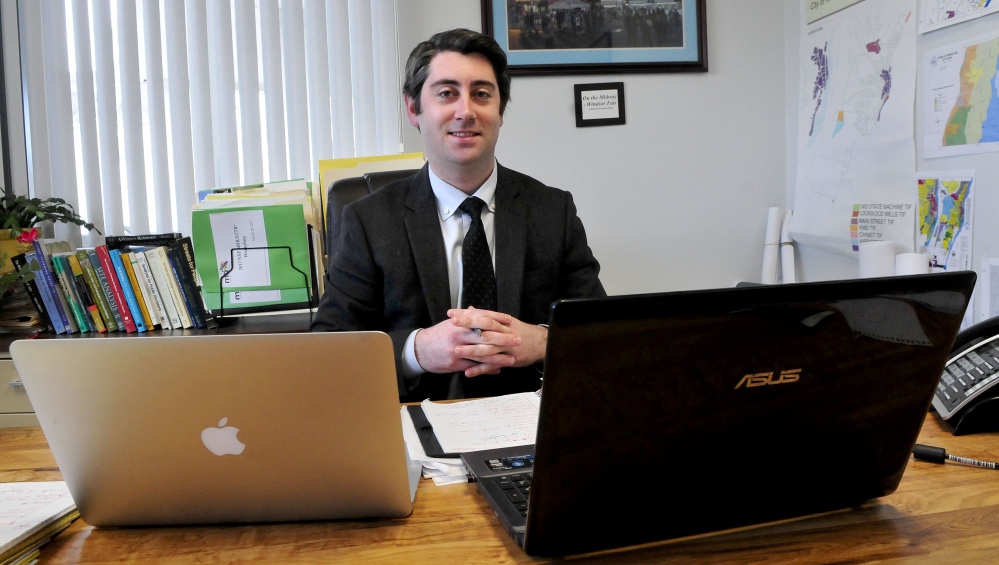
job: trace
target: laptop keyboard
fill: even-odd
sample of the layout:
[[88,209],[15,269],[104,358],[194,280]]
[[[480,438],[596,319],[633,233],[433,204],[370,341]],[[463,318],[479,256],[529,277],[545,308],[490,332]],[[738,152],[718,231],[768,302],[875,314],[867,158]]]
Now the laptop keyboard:
[[510,501],[524,518],[527,514],[527,503],[531,486],[532,472],[525,472],[516,474],[493,477],[492,479],[500,488]]
[[534,455],[526,455],[485,460],[490,470],[499,472],[508,470],[509,474],[491,477],[487,479],[499,487],[508,500],[522,517],[527,517],[527,504],[531,485],[532,471],[534,459]]

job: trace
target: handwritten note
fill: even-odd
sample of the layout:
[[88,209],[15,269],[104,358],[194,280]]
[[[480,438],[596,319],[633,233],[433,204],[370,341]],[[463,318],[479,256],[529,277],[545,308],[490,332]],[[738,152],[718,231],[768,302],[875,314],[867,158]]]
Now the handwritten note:
[[540,397],[535,393],[520,393],[491,398],[453,403],[436,403],[426,400],[421,403],[423,410],[434,429],[434,433],[445,452],[458,453],[535,443],[540,403]]
[[25,482],[21,483],[0,483],[0,554],[7,551],[35,532],[73,510],[75,506],[65,482]]

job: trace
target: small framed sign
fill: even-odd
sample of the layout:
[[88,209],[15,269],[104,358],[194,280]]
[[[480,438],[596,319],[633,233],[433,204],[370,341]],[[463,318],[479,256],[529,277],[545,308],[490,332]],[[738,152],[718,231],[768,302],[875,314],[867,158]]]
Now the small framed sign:
[[575,101],[576,127],[583,127],[613,125],[625,125],[625,106],[623,82],[609,83],[578,84],[574,85]]

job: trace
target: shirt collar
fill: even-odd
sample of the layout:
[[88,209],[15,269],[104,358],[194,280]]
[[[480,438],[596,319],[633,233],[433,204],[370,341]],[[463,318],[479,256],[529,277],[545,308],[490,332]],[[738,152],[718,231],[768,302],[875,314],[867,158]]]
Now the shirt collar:
[[[428,167],[430,183],[435,196],[439,215],[442,221],[448,220],[454,213],[459,212],[458,206],[469,196],[464,192],[441,179],[435,174],[432,167]],[[498,173],[498,165],[494,162],[494,167],[491,174],[487,179],[472,195],[481,199],[487,204],[486,209],[495,214],[495,195]]]

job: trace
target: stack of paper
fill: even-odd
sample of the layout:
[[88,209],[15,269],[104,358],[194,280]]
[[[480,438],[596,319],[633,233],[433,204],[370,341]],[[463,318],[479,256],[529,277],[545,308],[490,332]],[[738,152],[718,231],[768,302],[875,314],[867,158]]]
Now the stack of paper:
[[70,525],[79,515],[65,482],[27,482],[25,483],[0,483],[0,563],[11,565],[30,562],[38,556],[41,548],[53,537]]
[[[490,398],[451,403],[437,403],[426,400],[420,404],[434,430],[434,434],[445,453],[461,453],[521,445],[530,445],[535,443],[540,404],[539,392],[513,394]],[[407,409],[403,406],[402,415],[404,437],[411,460],[420,461],[424,468],[424,477],[433,479],[436,485],[441,485],[467,481],[466,471],[460,460],[451,458],[433,458],[426,455]]]

